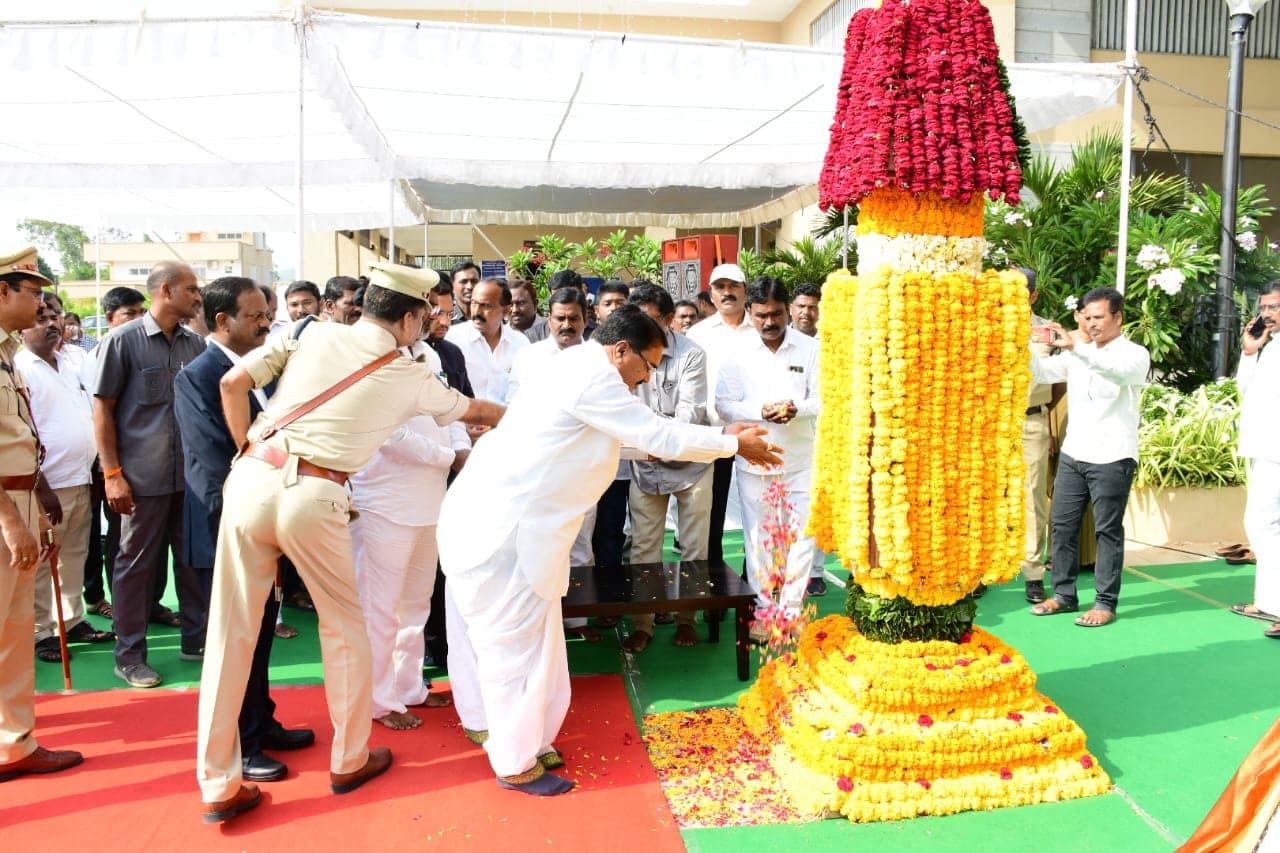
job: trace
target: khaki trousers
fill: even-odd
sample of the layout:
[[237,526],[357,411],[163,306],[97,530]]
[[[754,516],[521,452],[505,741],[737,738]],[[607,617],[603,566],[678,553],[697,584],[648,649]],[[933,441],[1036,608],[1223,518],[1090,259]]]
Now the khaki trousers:
[[[54,489],[62,509],[62,522],[57,529],[60,545],[58,568],[65,628],[69,630],[84,620],[84,572],[88,550],[91,524],[90,485],[85,485]],[[44,561],[36,568],[35,591],[35,615],[34,638],[37,642],[56,635],[57,619],[51,568],[48,561]]]
[[[25,758],[38,747],[32,732],[35,724],[34,691],[35,680],[32,641],[34,614],[33,600],[35,581],[35,570],[18,571],[12,564],[12,556],[4,540],[0,538],[0,657],[0,764],[8,764]],[[36,501],[32,492],[7,492],[34,535],[38,533]]]
[[198,713],[197,776],[205,803],[231,798],[241,785],[242,769],[238,720],[266,599],[276,577],[278,557],[284,554],[295,564],[311,595],[317,611],[326,697],[335,732],[330,761],[331,772],[348,773],[364,767],[368,757],[368,739],[372,723],[371,656],[354,575],[351,541],[348,525],[349,498],[343,487],[322,478],[296,476],[292,464],[281,470],[246,456],[233,465],[224,489],[224,507],[219,531]]
[[[630,486],[629,500],[632,534],[632,563],[662,562],[667,513],[670,500],[674,499],[677,509],[677,534],[683,549],[681,556],[682,560],[702,560],[707,558],[712,494],[713,469],[709,465],[703,476],[692,486],[670,495],[653,495],[642,491],[633,479]],[[632,617],[633,630],[640,631],[653,635],[654,614],[638,614]],[[682,611],[676,614],[678,625],[694,625],[696,620],[696,611]]]
[[1024,455],[1027,471],[1025,483],[1026,493],[1026,522],[1025,557],[1021,564],[1021,571],[1026,581],[1043,581],[1050,540],[1050,505],[1048,485],[1050,434],[1047,411],[1026,417],[1022,434]]

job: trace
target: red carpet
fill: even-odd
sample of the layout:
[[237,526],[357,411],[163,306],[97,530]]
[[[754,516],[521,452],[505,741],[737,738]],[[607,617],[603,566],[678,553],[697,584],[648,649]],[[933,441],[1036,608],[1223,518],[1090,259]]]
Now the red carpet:
[[263,804],[228,824],[203,825],[194,771],[196,691],[110,691],[38,697],[37,737],[50,749],[78,749],[87,756],[83,766],[51,776],[28,776],[0,785],[0,833],[6,850],[63,849],[102,853],[137,850],[385,850],[404,851],[428,849],[597,851],[617,848],[621,842],[653,852],[685,849],[638,733],[621,679],[615,675],[573,678],[573,702],[558,746],[569,764],[563,773],[579,784],[571,794],[546,800],[498,788],[483,751],[463,738],[452,709],[419,710],[425,725],[411,732],[393,732],[375,724],[371,744],[391,746],[396,760],[390,771],[352,794],[336,797],[329,792],[327,770],[332,733],[321,686],[274,689],[278,718],[288,726],[314,727],[319,741],[309,749],[277,755],[291,767],[288,779],[263,785]]

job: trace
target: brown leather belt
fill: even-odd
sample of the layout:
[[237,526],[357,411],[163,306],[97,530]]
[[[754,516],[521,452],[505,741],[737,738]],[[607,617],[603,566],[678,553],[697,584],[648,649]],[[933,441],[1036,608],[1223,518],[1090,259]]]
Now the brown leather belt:
[[0,477],[0,487],[3,491],[28,492],[34,490],[36,486],[38,475],[36,472],[29,475],[17,476],[4,476]]
[[[260,443],[251,443],[243,455],[260,460],[278,469],[283,469],[288,463],[290,454],[276,447]],[[326,479],[342,487],[347,483],[348,477],[346,473],[324,468],[313,464],[306,460],[299,458],[297,466],[298,475]]]

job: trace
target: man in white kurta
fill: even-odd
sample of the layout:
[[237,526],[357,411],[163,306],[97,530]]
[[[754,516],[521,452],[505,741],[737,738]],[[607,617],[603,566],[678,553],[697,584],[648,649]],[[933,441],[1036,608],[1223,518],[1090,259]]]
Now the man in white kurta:
[[[458,421],[443,428],[432,417],[416,416],[393,432],[366,467],[351,478],[354,507],[360,515],[350,524],[357,586],[371,649],[373,719],[396,731],[419,727],[422,719],[407,710],[411,707],[439,707],[449,704],[448,698],[432,695],[422,676],[425,653],[424,626],[429,618],[437,564],[436,524],[445,492],[447,478],[458,451],[471,448],[470,441]],[[422,342],[402,351],[433,375],[442,373],[438,355]]]
[[[769,427],[771,440],[787,452],[781,470],[769,470],[739,458],[736,471],[744,531],[744,547],[748,576],[758,596],[758,609],[778,605],[794,615],[801,607],[813,562],[814,538],[803,535],[808,515],[816,419],[820,406],[818,386],[818,346],[815,340],[787,326],[788,289],[778,279],[758,278],[747,290],[747,314],[758,335],[741,340],[732,357],[722,365],[716,392],[716,406],[724,421],[753,421]],[[780,521],[794,526],[798,536],[788,552],[784,579],[768,578],[769,559],[762,549],[768,534],[765,528]],[[770,518],[778,512],[764,505],[764,493],[773,480],[782,479],[792,508],[789,518]]]
[[1280,314],[1280,279],[1268,284],[1260,298],[1259,306],[1265,325],[1257,337],[1245,332],[1237,378],[1242,397],[1238,453],[1251,460],[1244,523],[1257,560],[1253,603],[1232,607],[1237,614],[1273,621],[1266,636],[1280,639],[1280,445],[1273,436],[1280,419],[1280,351],[1269,341],[1276,332]]
[[[563,794],[573,783],[545,771],[542,761],[560,762],[552,744],[568,708],[570,689],[564,636],[561,627],[561,601],[569,582],[569,552],[585,514],[614,478],[623,441],[661,458],[709,461],[739,452],[761,462],[779,462],[759,430],[735,425],[727,431],[659,419],[631,393],[662,356],[662,331],[635,306],[624,306],[598,328],[591,341],[556,355],[551,369],[532,377],[512,402],[501,426],[480,441],[446,497],[438,526],[441,560],[451,595],[465,628],[462,638],[450,633],[451,645],[466,641],[474,652],[478,685],[489,727],[485,748],[501,786],[539,795]],[[517,462],[530,457],[540,461],[534,470]]]
[[476,398],[501,403],[508,397],[508,385],[514,360],[518,352],[530,345],[528,338],[503,322],[511,302],[510,291],[506,284],[492,279],[486,279],[475,286],[471,299],[471,313],[468,321],[452,326],[445,338],[464,352],[467,370]]

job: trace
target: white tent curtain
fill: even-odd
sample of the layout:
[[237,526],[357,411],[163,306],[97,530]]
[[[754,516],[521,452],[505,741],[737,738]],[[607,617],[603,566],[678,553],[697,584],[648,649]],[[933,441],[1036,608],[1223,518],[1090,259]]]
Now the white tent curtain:
[[[837,52],[795,47],[569,31],[539,30],[309,13],[303,105],[306,118],[305,227],[317,230],[387,225],[387,181],[400,178],[394,224],[431,221],[522,224],[610,224],[706,227],[766,222],[813,202],[842,62]],[[290,13],[268,16],[218,19],[6,25],[0,29],[0,62],[12,121],[0,130],[0,210],[18,215],[102,222],[127,227],[290,230],[297,154],[297,43]],[[1109,66],[1014,66],[1010,70],[1020,112],[1032,131],[1112,105],[1121,78]]]

